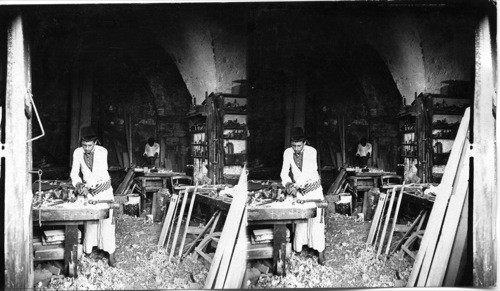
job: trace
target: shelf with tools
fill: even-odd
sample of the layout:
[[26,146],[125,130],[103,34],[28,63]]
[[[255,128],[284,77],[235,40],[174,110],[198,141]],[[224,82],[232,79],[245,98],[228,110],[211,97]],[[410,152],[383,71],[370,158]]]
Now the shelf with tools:
[[422,93],[416,97],[417,107],[421,107],[420,122],[423,134],[421,138],[417,141],[421,146],[422,151],[420,153],[423,165],[421,171],[425,177],[424,182],[428,182],[439,183],[443,172],[449,157],[449,153],[452,147],[465,109],[470,106],[473,93],[471,85],[464,87],[465,82],[460,83],[460,90],[454,88],[456,81],[445,81],[446,85],[442,87],[439,94]]
[[247,122],[247,100],[246,96],[234,94],[225,94],[223,93],[219,95],[222,97],[223,107],[223,128],[224,150],[224,169],[223,174],[226,179],[233,179],[233,177],[240,175],[244,164],[247,160],[247,139],[248,135]]
[[206,175],[208,170],[207,168],[208,162],[208,145],[206,139],[206,112],[204,104],[200,105],[193,104],[190,110],[187,115],[189,122],[189,133],[191,138],[190,155],[193,168],[193,176],[197,177],[201,175]]
[[401,111],[398,115],[399,125],[400,146],[399,149],[399,167],[397,171],[399,175],[404,176],[416,165],[418,164],[418,150],[419,146],[417,142],[416,127],[417,127],[415,114],[413,106],[404,106]]

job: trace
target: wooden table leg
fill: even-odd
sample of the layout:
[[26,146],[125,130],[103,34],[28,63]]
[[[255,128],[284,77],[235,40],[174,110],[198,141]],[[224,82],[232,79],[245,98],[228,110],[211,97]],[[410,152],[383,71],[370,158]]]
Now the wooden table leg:
[[78,260],[78,225],[65,225],[65,250],[64,255],[65,267],[65,271],[69,276],[77,278],[78,274],[77,270]]
[[363,200],[363,213],[364,221],[370,220],[368,218],[370,210],[371,205],[369,205],[369,191],[365,191],[363,195],[364,195]]
[[161,218],[157,218],[157,204],[158,194],[159,193],[155,192],[153,194],[152,208],[151,212],[153,219],[153,221],[159,221],[160,219]]
[[274,224],[273,229],[273,272],[278,275],[286,276],[286,264],[285,266],[286,258],[286,224]]

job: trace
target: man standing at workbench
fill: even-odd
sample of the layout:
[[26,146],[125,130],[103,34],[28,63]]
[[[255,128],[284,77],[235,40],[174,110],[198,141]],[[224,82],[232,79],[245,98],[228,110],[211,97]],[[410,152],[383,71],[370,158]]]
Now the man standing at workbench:
[[[313,147],[306,145],[306,137],[301,127],[294,127],[291,132],[291,147],[285,150],[283,156],[283,163],[280,175],[282,182],[286,189],[287,194],[295,196],[299,199],[307,200],[314,199],[324,199],[317,163],[317,151]],[[324,253],[325,245],[325,228],[324,221],[321,219],[324,211],[322,208],[317,208],[317,216],[303,223],[296,223],[295,227],[294,242],[294,250],[301,253],[303,245],[307,244],[309,247],[318,251],[319,263],[324,265],[325,259]],[[292,177],[289,174],[291,169]]]
[[[96,144],[97,138],[92,128],[86,127],[81,129],[81,146],[74,150],[72,167],[70,176],[77,193],[81,195],[86,195],[89,201],[93,201],[97,202],[102,201],[113,201],[114,199],[110,176],[108,172],[107,155],[107,150],[103,147]],[[115,226],[113,220],[113,210],[109,208],[109,217],[106,219],[102,219],[97,222],[85,222],[84,228],[85,232],[83,247],[84,252],[88,254],[92,253],[92,248],[96,246],[104,251],[109,253],[109,265],[114,267],[116,263],[115,254]]]

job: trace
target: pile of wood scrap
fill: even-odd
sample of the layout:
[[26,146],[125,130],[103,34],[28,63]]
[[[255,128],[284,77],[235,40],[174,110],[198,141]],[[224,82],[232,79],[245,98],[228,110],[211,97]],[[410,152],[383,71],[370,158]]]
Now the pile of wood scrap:
[[251,260],[253,261],[247,263],[247,268],[245,276],[246,282],[246,283],[250,283],[246,287],[254,285],[258,282],[260,278],[264,276],[268,277],[272,276],[272,260],[270,259],[262,259],[258,260]]
[[[247,259],[250,260],[263,259],[272,258],[273,254],[273,236],[274,238],[273,229],[257,229],[252,231],[251,235],[247,235]],[[289,228],[286,228],[286,253],[288,256],[291,252],[290,233]]]
[[60,278],[64,277],[63,273],[64,267],[62,261],[57,260],[55,261],[49,261],[35,264],[34,273],[34,283],[36,287],[47,287],[52,279]]
[[470,145],[467,138],[470,118],[470,111],[468,107],[463,117],[452,148],[441,182],[436,191],[436,198],[428,222],[426,231],[423,236],[407,286],[411,287],[418,286],[455,286],[463,271],[467,238],[468,200]]
[[327,195],[333,195],[338,194],[344,192],[348,184],[347,182],[346,175],[346,169],[344,168],[343,167],[330,187],[327,192]]
[[120,196],[128,194],[132,192],[133,192],[133,188],[131,192],[130,188],[132,185],[134,181],[134,179],[135,173],[133,168],[130,168],[127,173],[123,180],[114,193],[115,196]]
[[[54,230],[45,230],[41,236],[37,236],[33,238],[34,259],[39,261],[48,260],[60,260],[64,259],[65,235],[64,230],[60,229]],[[78,254],[81,255],[82,253],[81,237],[81,233],[82,232],[78,231],[78,236],[79,242],[78,249],[79,247]]]
[[247,215],[246,208],[246,204],[248,192],[247,185],[247,173],[245,164],[238,183],[234,188],[234,197],[229,210],[227,216],[214,257],[213,257],[209,272],[206,279],[204,289],[220,289],[224,288],[237,289],[242,287],[246,269],[246,246],[247,242],[246,235]]

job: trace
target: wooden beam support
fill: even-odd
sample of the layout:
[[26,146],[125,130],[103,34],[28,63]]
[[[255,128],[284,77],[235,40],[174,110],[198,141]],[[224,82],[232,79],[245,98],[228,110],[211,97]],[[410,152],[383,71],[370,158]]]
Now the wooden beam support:
[[480,21],[476,33],[476,54],[473,132],[474,177],[472,194],[473,219],[472,223],[473,278],[474,287],[489,287],[497,285],[497,219],[498,211],[497,206],[498,184],[498,154],[495,148],[499,141],[494,138],[499,125],[497,115],[493,106],[497,99],[497,27],[497,16],[484,16]]
[[23,18],[18,14],[12,21],[8,27],[7,36],[7,65],[5,103],[5,148],[1,150],[5,158],[5,172],[1,173],[6,182],[2,192],[4,199],[4,215],[3,219],[4,229],[4,265],[5,269],[3,289],[28,289],[33,288],[33,255],[31,243],[32,237],[32,221],[31,214],[32,198],[31,191],[32,177],[28,172],[32,166],[32,145],[26,141],[31,137],[31,119],[27,116],[27,111],[31,112],[31,102],[28,94],[31,94],[31,70],[28,41],[25,37],[23,29]]

